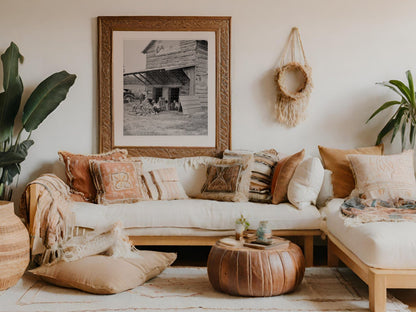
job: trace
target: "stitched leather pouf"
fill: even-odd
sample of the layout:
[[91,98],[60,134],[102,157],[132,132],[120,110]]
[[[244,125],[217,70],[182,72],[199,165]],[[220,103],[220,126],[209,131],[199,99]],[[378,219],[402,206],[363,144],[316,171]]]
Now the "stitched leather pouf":
[[246,247],[229,247],[218,242],[212,248],[209,255],[207,264],[208,270],[208,276],[212,285],[216,290],[234,295],[245,296],[273,296],[293,291],[297,288],[303,279],[305,268],[305,261],[301,249],[297,245],[290,243],[283,248],[277,247],[263,250]]

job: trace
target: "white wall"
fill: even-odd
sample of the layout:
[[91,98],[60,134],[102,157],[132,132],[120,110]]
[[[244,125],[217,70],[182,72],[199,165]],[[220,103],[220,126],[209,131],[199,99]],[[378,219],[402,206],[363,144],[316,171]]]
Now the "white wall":
[[[404,70],[415,69],[416,42],[414,38],[416,2],[411,0],[220,0],[65,0],[0,0],[0,53],[4,51],[12,40],[17,44],[25,58],[21,73],[27,95],[42,80],[51,73],[64,69],[79,76],[66,100],[33,135],[35,143],[22,167],[18,195],[26,183],[44,172],[58,171],[63,168],[56,163],[58,149],[82,153],[92,153],[98,150],[96,75],[97,47],[96,16],[112,15],[215,15],[232,16],[232,53],[231,64],[232,136],[233,148],[246,148],[255,150],[273,147],[286,153],[292,153],[304,148],[311,154],[317,155],[317,145],[344,148],[373,144],[378,132],[387,119],[380,118],[368,125],[363,124],[373,110],[393,95],[374,83],[394,78],[405,79]],[[314,88],[309,106],[309,118],[296,128],[288,129],[276,123],[273,117],[273,104],[275,93],[272,76],[274,67],[292,26],[299,27],[309,62],[313,69]],[[397,152],[400,148],[387,146],[387,152]]]

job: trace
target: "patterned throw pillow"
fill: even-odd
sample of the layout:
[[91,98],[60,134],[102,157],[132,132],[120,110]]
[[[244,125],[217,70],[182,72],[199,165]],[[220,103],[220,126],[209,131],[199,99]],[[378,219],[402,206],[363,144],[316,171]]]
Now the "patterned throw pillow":
[[187,199],[188,197],[183,187],[180,182],[178,177],[176,168],[164,168],[160,169],[154,170],[148,172],[144,172],[142,176],[148,190],[149,195],[151,199],[156,200],[166,200]]
[[245,155],[241,157],[233,159],[219,159],[215,161],[215,164],[209,165],[207,169],[207,177],[204,185],[202,188],[200,198],[224,201],[233,201],[237,202],[248,201],[248,196],[250,183],[251,167],[253,160],[253,155]]
[[409,150],[400,154],[379,156],[371,155],[348,155],[352,170],[354,174],[356,185],[355,189],[351,195],[356,196],[360,195],[364,198],[369,199],[375,199],[386,200],[402,198],[405,199],[416,199],[416,182],[414,174],[413,154],[413,150]]
[[275,169],[273,177],[272,186],[272,204],[278,204],[287,201],[287,196],[288,186],[291,179],[297,167],[304,157],[305,151],[304,150],[292,155],[284,158],[279,161]]
[[91,160],[119,160],[126,159],[127,155],[127,150],[116,149],[104,154],[97,154],[87,155],[75,154],[64,151],[59,151],[58,154],[65,167],[66,176],[71,190],[71,193],[79,195],[77,200],[82,199],[85,201],[92,202],[96,199],[96,190],[90,173],[89,162]]
[[129,161],[112,161],[90,160],[90,169],[97,192],[97,196],[96,203],[101,204],[131,203],[143,200],[148,200],[150,199],[145,185],[141,177],[141,162]]
[[332,180],[334,196],[336,198],[344,198],[350,195],[355,186],[354,178],[346,155],[353,154],[383,155],[384,146],[382,145],[346,150],[336,149],[319,146],[318,147],[324,167],[324,168],[332,171]]
[[271,186],[273,174],[274,169],[279,159],[278,152],[273,149],[257,152],[253,153],[248,151],[232,151],[228,150],[224,151],[224,159],[240,158],[243,155],[254,155],[254,160],[252,166],[250,181],[249,197],[249,201],[255,202],[270,203],[271,201]]

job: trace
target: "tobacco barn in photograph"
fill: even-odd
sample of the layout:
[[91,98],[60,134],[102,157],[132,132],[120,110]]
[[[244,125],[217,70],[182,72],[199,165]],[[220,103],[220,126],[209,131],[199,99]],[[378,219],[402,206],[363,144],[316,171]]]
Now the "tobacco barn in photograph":
[[206,112],[208,103],[208,42],[205,40],[151,40],[141,53],[145,54],[146,58],[146,68],[138,71],[124,73],[124,88],[128,90],[137,90],[137,85],[145,86],[145,98],[151,99],[157,103],[162,103],[161,110],[175,110],[174,102],[180,103],[184,114],[191,114],[199,112]]

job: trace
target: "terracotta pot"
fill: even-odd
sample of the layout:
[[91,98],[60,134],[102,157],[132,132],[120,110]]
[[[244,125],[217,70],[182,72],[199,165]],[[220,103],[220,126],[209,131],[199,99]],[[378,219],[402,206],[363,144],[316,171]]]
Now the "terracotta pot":
[[15,285],[24,273],[29,262],[29,247],[30,249],[28,231],[22,222],[14,213],[14,206],[12,202],[0,201],[0,290],[3,290]]

